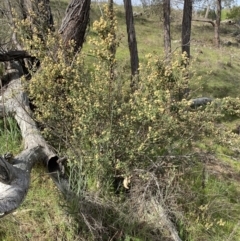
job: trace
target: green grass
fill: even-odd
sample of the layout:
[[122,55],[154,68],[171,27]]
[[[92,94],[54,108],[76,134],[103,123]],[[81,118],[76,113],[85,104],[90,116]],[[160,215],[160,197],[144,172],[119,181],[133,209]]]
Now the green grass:
[[[25,200],[17,210],[1,219],[0,220],[0,240],[5,241],[20,240],[18,241],[33,240],[43,241],[54,240],[63,240],[70,241],[75,240],[77,225],[71,216],[66,213],[66,209],[62,207],[66,206],[66,204],[63,200],[63,198],[47,174],[45,168],[39,164],[40,165],[34,167],[31,174],[31,184]],[[21,135],[15,120],[11,118],[5,118],[4,120],[0,120],[0,154],[10,152],[16,155],[22,150]]]
[[[208,163],[206,166],[206,181],[204,189],[202,186],[202,181],[203,177],[202,172],[203,166],[199,166],[192,170],[186,178],[188,185],[190,183],[189,190],[185,190],[185,201],[182,207],[186,210],[185,223],[187,223],[188,241],[208,240],[212,240],[216,241],[221,240],[229,240],[229,236],[231,241],[236,241],[240,239],[240,233],[239,228],[237,228],[240,212],[240,208],[239,199],[240,195],[239,180],[238,174],[234,175],[234,170],[231,166],[219,163]],[[189,210],[196,210],[193,212]]]
[[232,46],[226,46],[223,44],[218,50],[214,45],[214,31],[213,27],[209,24],[205,24],[193,23],[192,38],[191,52],[192,62],[192,66],[195,72],[196,77],[201,76],[201,81],[196,81],[197,78],[193,78],[191,84],[192,88],[196,90],[196,96],[207,96],[217,98],[221,98],[227,96],[237,97],[239,94],[239,84],[240,74],[238,70],[239,68],[239,56],[238,58],[240,52],[235,39],[230,35],[235,31],[235,27],[226,25],[221,27],[221,42],[224,43],[228,41],[232,42]]
[[22,204],[16,211],[0,220],[0,240],[6,241],[15,240],[23,241],[26,240],[37,240],[41,241],[56,240],[63,240],[70,241],[75,240],[77,231],[77,225],[71,216],[66,213],[64,206],[66,206],[61,195],[56,188],[51,180],[46,173],[42,166],[38,166],[33,169],[31,176],[32,179],[30,188],[25,200]]
[[1,145],[0,146],[0,154],[3,154],[7,152],[12,152],[13,154],[17,154],[21,149],[21,136],[17,125],[15,121],[11,118],[3,118],[5,119],[0,119],[0,141]]
[[225,8],[227,9],[222,9],[221,14],[221,20],[223,20],[227,19],[227,14],[229,11],[229,9]]

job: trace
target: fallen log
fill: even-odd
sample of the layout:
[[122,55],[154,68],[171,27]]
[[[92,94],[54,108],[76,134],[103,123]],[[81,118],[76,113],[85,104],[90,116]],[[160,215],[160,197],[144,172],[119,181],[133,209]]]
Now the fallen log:
[[192,19],[192,21],[201,22],[206,23],[210,23],[214,28],[215,25],[215,21],[208,19]]
[[[66,161],[66,157],[59,158],[51,147],[47,143],[42,136],[38,129],[31,112],[27,95],[24,90],[21,80],[23,73],[22,68],[17,59],[32,58],[26,51],[23,51],[17,40],[15,32],[11,38],[18,49],[13,51],[4,51],[0,52],[0,62],[12,61],[7,64],[6,74],[9,80],[2,90],[3,94],[0,99],[0,116],[12,115],[16,120],[20,128],[24,144],[24,150],[13,159],[13,163],[8,163],[8,160],[2,157],[0,161],[0,210],[1,216],[8,214],[18,207],[23,200],[29,187],[30,178],[30,174],[32,167],[36,162],[41,161],[45,164],[50,175],[60,190],[68,197],[74,195],[70,191],[68,180],[64,176],[63,162]],[[76,41],[75,52],[80,50],[85,39],[85,34],[89,18],[90,4],[91,0],[78,1],[80,0],[72,0],[68,7],[59,32],[63,41],[67,46],[69,41]],[[47,14],[46,19],[50,25],[48,27],[52,30],[52,19],[50,7],[48,1],[44,3],[47,10],[40,13],[42,20],[43,14]],[[35,9],[31,2],[26,12],[24,8],[22,13],[27,18],[30,12]],[[10,23],[14,25],[10,1],[7,1],[9,9],[9,15]],[[32,18],[31,21],[32,26],[37,25],[37,29],[39,23]]]
[[28,98],[21,81],[21,77],[23,73],[21,66],[18,62],[14,61],[9,63],[5,72],[11,76],[11,80],[4,92],[1,99],[2,103],[0,104],[1,116],[9,115],[13,116],[17,122],[21,131],[24,144],[24,150],[18,155],[8,162],[7,158],[1,157],[0,160],[0,213],[2,217],[10,213],[18,207],[24,199],[29,187],[31,170],[34,164],[41,161],[46,165],[50,175],[63,192],[67,192],[68,186],[66,179],[62,176],[62,161],[66,161],[66,158],[59,158],[53,150],[47,143],[42,136],[34,120],[33,120]]

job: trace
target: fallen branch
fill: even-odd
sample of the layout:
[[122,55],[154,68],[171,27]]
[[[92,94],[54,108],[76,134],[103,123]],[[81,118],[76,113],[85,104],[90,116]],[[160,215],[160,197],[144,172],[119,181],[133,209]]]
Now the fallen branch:
[[21,66],[18,62],[14,61],[15,62],[8,63],[8,67],[6,73],[10,75],[12,79],[3,94],[2,99],[2,103],[0,106],[0,110],[2,110],[2,115],[12,115],[18,123],[22,136],[24,144],[24,150],[10,162],[4,158],[0,158],[0,214],[3,216],[11,212],[17,208],[23,200],[28,190],[30,181],[30,173],[33,165],[37,162],[41,161],[45,163],[51,176],[65,194],[68,189],[68,184],[64,177],[62,177],[62,169],[60,163],[62,164],[59,158],[52,149],[46,142],[40,133],[33,118],[29,105],[29,101],[21,82],[22,71]]
[[215,23],[216,25],[215,21],[208,19],[192,19],[192,21],[202,22],[209,23],[214,27],[215,27]]
[[3,52],[5,53],[0,53],[0,62],[4,62],[9,61],[22,59],[26,58],[30,58],[33,57],[29,55],[26,51],[18,50],[10,50],[12,51]]

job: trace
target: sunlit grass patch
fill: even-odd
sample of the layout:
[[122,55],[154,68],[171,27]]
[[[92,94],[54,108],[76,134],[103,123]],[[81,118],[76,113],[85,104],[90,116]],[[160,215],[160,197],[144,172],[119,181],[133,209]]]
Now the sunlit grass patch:
[[75,240],[77,231],[77,225],[74,220],[66,211],[66,204],[61,194],[57,189],[43,167],[39,165],[34,167],[31,176],[32,181],[28,192],[26,198],[22,204],[17,210],[0,220],[0,239],[8,241],[13,240],[17,240],[21,241],[28,240],[37,240],[41,241],[54,240],[63,240],[70,241]]
[[186,229],[189,235],[188,234],[189,241],[212,240],[216,241],[223,240],[232,240],[236,241],[240,239],[239,224],[240,206],[239,202],[240,198],[240,189],[238,184],[240,176],[236,179],[236,175],[231,175],[234,170],[229,166],[218,163],[212,163],[210,162],[203,165],[200,165],[191,171],[186,178],[189,188],[185,193],[186,197],[185,203],[182,208],[185,209],[185,219]]

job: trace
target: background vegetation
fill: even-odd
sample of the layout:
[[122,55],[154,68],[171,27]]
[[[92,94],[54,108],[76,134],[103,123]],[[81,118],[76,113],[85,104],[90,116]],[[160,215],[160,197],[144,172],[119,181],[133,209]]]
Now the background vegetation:
[[[25,42],[27,48],[31,43],[31,50],[41,61],[41,70],[31,81],[29,91],[37,106],[36,117],[43,125],[43,132],[54,147],[62,154],[69,156],[68,173],[76,198],[63,202],[61,196],[53,186],[47,177],[38,166],[32,174],[32,187],[20,209],[2,220],[0,232],[2,240],[101,240],[167,240],[168,233],[159,221],[160,207],[164,207],[169,217],[176,225],[182,240],[240,240],[240,231],[238,218],[240,213],[239,172],[239,102],[238,95],[239,79],[239,49],[234,34],[237,30],[234,26],[221,26],[221,48],[215,50],[213,40],[214,36],[213,27],[202,23],[194,23],[192,33],[191,65],[187,69],[181,64],[187,59],[180,54],[181,14],[175,11],[172,26],[172,35],[173,53],[171,66],[166,66],[164,60],[162,27],[157,17],[143,15],[135,18],[135,22],[140,60],[140,80],[134,92],[130,86],[130,70],[127,37],[123,10],[121,6],[116,6],[116,21],[109,22],[108,11],[103,15],[104,7],[92,5],[91,26],[82,53],[69,65],[71,58],[71,51],[65,51],[53,35],[46,36],[46,45],[42,45],[36,37],[35,42]],[[18,130],[13,121],[10,119],[3,122],[1,129],[4,146],[1,152],[12,151],[16,154],[21,145]],[[214,103],[196,111],[191,109],[189,99],[205,96],[215,99]],[[60,18],[66,6],[66,2],[53,2],[54,15]],[[117,48],[115,56],[108,47],[113,44]],[[39,52],[39,48],[47,50],[49,55]],[[114,77],[110,71],[109,66],[114,66]],[[116,40],[113,33],[112,29],[116,30]],[[142,8],[135,8],[139,13]],[[189,87],[190,93],[185,92]]]

